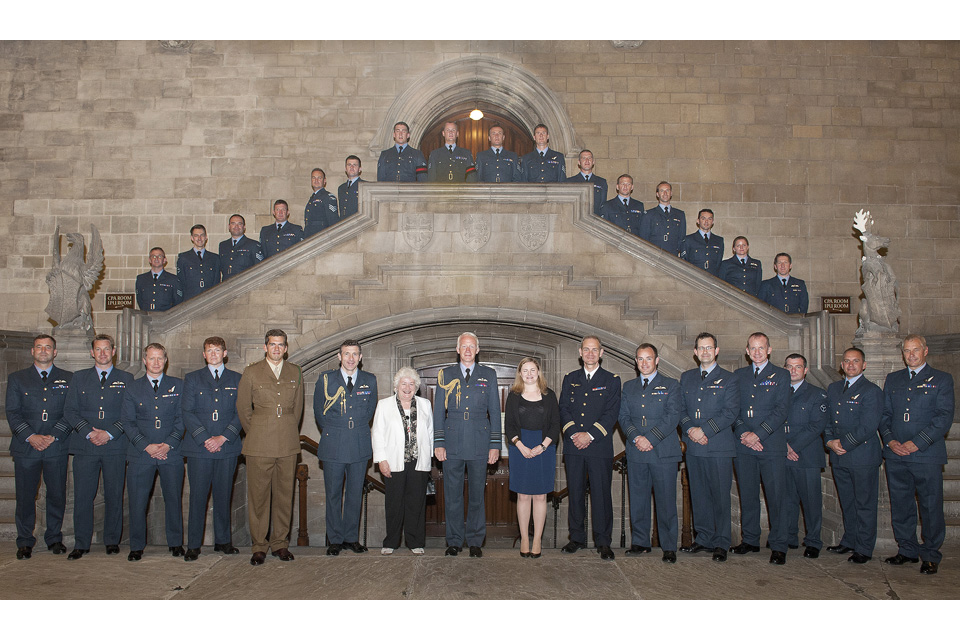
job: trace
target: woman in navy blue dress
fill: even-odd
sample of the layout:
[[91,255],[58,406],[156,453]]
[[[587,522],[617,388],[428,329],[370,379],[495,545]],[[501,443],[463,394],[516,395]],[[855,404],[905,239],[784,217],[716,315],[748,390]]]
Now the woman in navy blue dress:
[[[556,459],[556,443],[560,436],[561,424],[556,394],[547,385],[536,359],[526,357],[519,362],[514,383],[506,401],[504,431],[509,444],[510,490],[518,494],[517,510],[521,537],[521,557],[540,558],[542,550],[542,536],[547,511],[546,494],[554,490]],[[528,535],[531,514],[534,522],[534,535],[531,542]]]

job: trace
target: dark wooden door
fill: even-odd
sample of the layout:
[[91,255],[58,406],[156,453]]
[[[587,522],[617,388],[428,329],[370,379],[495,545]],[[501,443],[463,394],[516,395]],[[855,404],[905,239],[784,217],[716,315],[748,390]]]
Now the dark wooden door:
[[489,147],[488,129],[495,124],[502,126],[505,133],[504,148],[514,152],[521,156],[533,150],[534,146],[531,132],[526,131],[524,127],[515,123],[505,116],[481,107],[485,117],[478,121],[470,119],[469,114],[472,109],[442,119],[432,124],[425,132],[420,142],[420,148],[425,157],[429,157],[429,153],[443,145],[442,131],[445,123],[449,121],[455,122],[459,128],[458,146],[469,149],[475,158],[479,152]]

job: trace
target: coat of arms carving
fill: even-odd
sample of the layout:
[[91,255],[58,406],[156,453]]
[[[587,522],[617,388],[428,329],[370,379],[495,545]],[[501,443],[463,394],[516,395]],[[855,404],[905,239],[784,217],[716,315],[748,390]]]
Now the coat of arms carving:
[[548,235],[548,218],[546,214],[524,214],[520,216],[518,232],[520,243],[529,250],[534,251],[544,245]]
[[461,234],[464,242],[472,251],[476,252],[488,242],[491,235],[492,219],[490,213],[470,213],[461,215]]
[[432,214],[416,213],[405,213],[401,219],[401,229],[403,238],[410,247],[416,251],[422,251],[429,243],[432,238],[434,231],[434,223]]

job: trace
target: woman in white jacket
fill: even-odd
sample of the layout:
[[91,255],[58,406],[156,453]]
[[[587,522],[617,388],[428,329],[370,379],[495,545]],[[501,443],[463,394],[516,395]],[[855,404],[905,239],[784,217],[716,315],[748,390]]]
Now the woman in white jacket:
[[373,422],[372,439],[374,463],[378,465],[384,480],[385,490],[386,532],[381,551],[381,555],[389,555],[400,546],[402,533],[407,547],[416,555],[424,554],[426,489],[430,476],[433,451],[433,413],[430,401],[415,395],[421,381],[416,371],[404,366],[394,376],[394,395],[378,402]]

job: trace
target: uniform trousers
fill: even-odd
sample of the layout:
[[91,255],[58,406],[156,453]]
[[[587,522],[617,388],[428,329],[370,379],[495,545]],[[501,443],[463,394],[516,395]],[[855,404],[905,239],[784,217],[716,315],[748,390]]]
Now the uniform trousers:
[[237,462],[237,455],[224,458],[189,457],[187,461],[187,474],[190,487],[188,529],[188,548],[199,549],[202,545],[206,518],[208,498],[212,492],[213,506],[214,544],[231,544],[231,501],[233,485]]
[[147,529],[146,519],[151,491],[154,487],[156,475],[159,474],[164,505],[166,542],[170,548],[183,545],[182,508],[182,491],[184,476],[184,466],[182,458],[167,464],[153,464],[146,462],[130,461],[127,470],[127,485],[129,508],[130,546],[131,551],[142,551],[146,545]]
[[94,522],[94,505],[97,494],[101,473],[103,478],[104,521],[102,541],[104,545],[118,545],[121,539],[123,518],[122,508],[126,460],[124,456],[120,455],[75,454],[73,461],[74,495],[75,500],[74,513],[75,548],[89,550],[92,542]]
[[651,547],[651,492],[656,503],[657,527],[660,548],[664,551],[677,551],[678,527],[676,482],[678,469],[678,462],[644,463],[630,461],[627,468],[630,504],[631,544],[647,547]]
[[833,475],[841,507],[844,532],[839,544],[851,548],[857,552],[868,557],[872,557],[877,535],[879,477],[878,468],[874,466],[844,467],[833,466]]
[[568,525],[570,540],[582,544],[586,544],[586,486],[589,478],[591,502],[591,515],[593,527],[593,535],[595,546],[610,546],[612,538],[612,497],[611,493],[612,473],[612,459],[577,455],[566,455],[565,462],[569,501],[568,516]]
[[253,553],[264,552],[271,548],[274,552],[289,547],[288,539],[291,527],[296,468],[298,453],[290,456],[278,457],[263,457],[246,455],[249,527],[251,538],[251,548]]
[[689,481],[695,533],[695,542],[709,549],[721,548],[725,550],[731,546],[731,492],[733,476],[733,459],[729,457],[706,457],[687,455],[686,459]]
[[788,545],[797,545],[799,534],[799,520],[801,505],[805,527],[803,546],[822,549],[821,531],[822,527],[822,496],[821,473],[819,468],[809,468],[787,465],[786,470],[785,496],[783,507]]
[[[486,533],[484,496],[487,467],[487,457],[475,460],[449,459],[443,462],[443,475],[444,509],[446,524],[446,546],[462,547],[465,541],[467,546],[482,546]],[[467,514],[464,518],[464,476],[465,470],[468,494]]]
[[68,455],[40,458],[14,458],[16,505],[15,517],[18,547],[33,547],[36,543],[34,532],[36,521],[36,502],[41,476],[46,490],[46,528],[43,540],[48,546],[62,541],[62,526],[66,503],[66,488]]
[[394,549],[399,548],[402,535],[408,548],[421,548],[425,546],[425,519],[426,487],[431,475],[428,471],[416,471],[417,460],[405,462],[403,471],[391,470],[391,478],[384,477],[386,535],[383,541],[383,547]]
[[325,490],[325,510],[326,536],[329,544],[338,544],[358,542],[363,483],[368,461],[349,463],[322,461]]
[[[900,554],[913,558],[919,557],[924,561],[939,563],[942,558],[940,550],[945,538],[945,522],[943,510],[943,493],[942,464],[896,462],[886,459],[886,470],[891,506],[892,525]],[[918,506],[920,518],[922,544],[918,544],[916,535]]]
[[735,460],[740,499],[741,521],[741,542],[760,547],[761,523],[760,485],[762,481],[767,504],[770,525],[768,541],[771,551],[787,552],[787,545],[782,506],[785,494],[786,456],[762,457],[738,453]]

